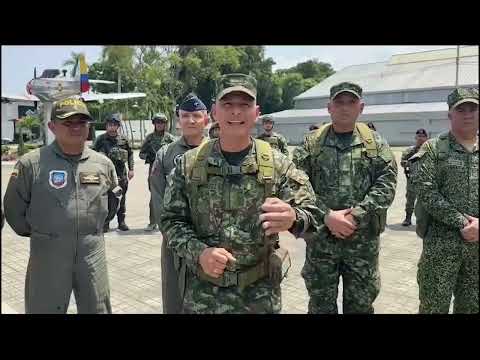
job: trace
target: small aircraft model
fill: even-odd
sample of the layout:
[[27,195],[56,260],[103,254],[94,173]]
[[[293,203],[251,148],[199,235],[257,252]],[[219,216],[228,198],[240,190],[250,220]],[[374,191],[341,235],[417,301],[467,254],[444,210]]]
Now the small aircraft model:
[[59,69],[45,69],[40,77],[36,77],[36,69],[34,72],[34,78],[27,83],[26,90],[28,95],[2,95],[2,101],[14,102],[23,101],[43,102],[44,112],[43,126],[47,145],[53,142],[54,136],[48,128],[47,124],[50,120],[54,102],[70,97],[78,97],[87,102],[92,101],[117,100],[146,97],[146,93],[100,93],[90,92],[91,84],[101,83],[104,84],[113,84],[116,82],[104,80],[93,80],[88,78],[88,68],[83,54],[81,54],[74,68],[74,72],[73,77],[67,77],[66,70],[62,70],[63,76]]

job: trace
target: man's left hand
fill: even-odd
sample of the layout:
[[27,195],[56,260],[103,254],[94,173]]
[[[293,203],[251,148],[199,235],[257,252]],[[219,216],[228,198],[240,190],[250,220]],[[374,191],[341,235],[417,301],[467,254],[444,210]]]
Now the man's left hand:
[[265,212],[259,216],[262,226],[267,236],[278,233],[282,231],[286,231],[290,229],[294,223],[296,219],[296,213],[294,209],[287,203],[277,198],[267,198],[261,208]]
[[129,170],[128,173],[128,179],[131,180],[134,176],[134,172],[133,170]]

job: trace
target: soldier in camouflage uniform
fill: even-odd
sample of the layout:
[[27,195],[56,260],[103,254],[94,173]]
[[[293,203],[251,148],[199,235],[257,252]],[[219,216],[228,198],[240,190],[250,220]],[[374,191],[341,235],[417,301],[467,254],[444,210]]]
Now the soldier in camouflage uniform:
[[479,120],[478,113],[479,95],[478,88],[457,88],[449,96],[447,101],[449,106],[450,131],[428,140],[411,160],[415,168],[413,181],[417,195],[416,213],[417,217],[417,227],[421,219],[417,211],[420,204],[424,210],[424,215],[429,217],[423,237],[423,248],[418,267],[417,279],[419,287],[420,313],[448,313],[452,296],[454,295],[454,313],[479,313],[479,229],[478,225],[479,209],[479,159],[478,136]]
[[288,266],[288,258],[284,249],[278,247],[278,232],[288,230],[297,236],[317,227],[315,218],[319,216],[315,203],[315,195],[305,173],[296,169],[289,159],[263,141],[250,138],[250,132],[259,113],[259,108],[256,104],[256,80],[250,76],[242,74],[230,74],[222,77],[217,87],[218,93],[213,112],[220,125],[220,137],[204,143],[197,148],[186,152],[168,178],[161,218],[161,230],[166,233],[169,245],[182,260],[182,268],[187,274],[184,297],[183,312],[216,314],[233,313],[279,313],[281,309],[280,281],[283,277],[282,265]]
[[288,157],[288,143],[285,137],[280,134],[273,131],[274,124],[274,120],[272,116],[268,115],[264,115],[262,118],[262,124],[264,132],[256,137],[269,143],[271,147],[280,151]]
[[[126,204],[126,195],[128,188],[128,182],[134,177],[134,167],[133,152],[126,136],[117,133],[120,126],[120,119],[118,115],[114,114],[106,117],[106,132],[98,137],[92,147],[94,150],[102,153],[112,160],[116,170],[119,184],[122,189],[123,193],[117,213],[118,225],[118,229],[122,231],[128,231],[129,229],[125,222]],[[105,233],[110,230],[109,226],[110,218],[107,218],[103,229]],[[112,197],[109,201],[109,207],[115,206]],[[128,162],[128,174],[124,165]]]
[[[150,178],[153,206],[154,204],[157,222],[160,223],[160,216],[163,206],[163,200],[166,183],[166,178],[175,167],[180,157],[187,151],[195,148],[205,140],[203,133],[204,129],[208,123],[208,119],[206,107],[202,101],[196,97],[187,97],[180,106],[179,111],[179,123],[182,128],[183,136],[175,142],[163,147],[157,152],[156,159],[152,168],[151,179]],[[167,245],[166,233],[162,233],[163,237],[161,254],[162,276],[162,291],[163,313],[170,314],[181,313],[183,300],[179,290],[179,282],[178,273],[180,264],[179,260],[175,261],[173,252]]]
[[105,246],[102,228],[107,215],[107,198],[109,192],[120,190],[114,165],[108,158],[88,148],[85,144],[88,134],[88,122],[92,120],[87,108],[82,101],[70,98],[55,103],[49,128],[55,135],[55,141],[51,144],[31,152],[20,158],[11,176],[5,195],[5,216],[12,229],[20,236],[30,237],[30,255],[25,283],[25,313],[51,313],[66,314],[73,289],[78,313],[111,313],[110,295]]
[[425,129],[421,128],[416,131],[416,137],[415,135],[416,145],[409,147],[402,152],[401,161],[401,165],[404,169],[404,172],[407,180],[406,189],[406,204],[405,208],[406,216],[405,220],[402,222],[402,226],[411,226],[411,218],[413,213],[416,196],[412,182],[411,169],[408,159],[418,152],[423,143],[428,139],[428,135]]
[[[166,115],[160,113],[153,116],[152,123],[155,127],[154,132],[148,134],[143,143],[140,150],[139,157],[144,160],[146,164],[149,164],[148,188],[151,192],[150,177],[153,163],[155,159],[157,151],[164,145],[174,142],[176,138],[168,132],[165,132],[165,128],[168,121]],[[149,223],[145,229],[145,231],[154,231],[157,227],[154,214],[154,207],[152,203],[152,195],[149,202]]]
[[295,154],[294,161],[299,169],[304,170],[309,176],[317,197],[317,204],[322,214],[320,219],[321,227],[312,239],[307,239],[306,258],[302,273],[310,298],[308,309],[309,313],[338,313],[337,302],[339,276],[343,278],[343,313],[373,313],[373,304],[380,290],[380,280],[378,267],[379,245],[379,235],[384,230],[387,210],[395,196],[397,169],[393,154],[386,141],[376,132],[357,120],[364,107],[361,87],[352,83],[344,82],[330,88],[330,100],[328,108],[333,124],[325,124],[320,129],[308,134],[303,145]]

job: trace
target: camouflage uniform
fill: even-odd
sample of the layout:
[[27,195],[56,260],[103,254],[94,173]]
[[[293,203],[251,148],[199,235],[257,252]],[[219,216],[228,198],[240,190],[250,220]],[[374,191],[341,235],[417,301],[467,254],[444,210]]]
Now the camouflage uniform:
[[[185,163],[191,161],[196,155],[198,148],[187,152],[180,160],[171,176],[166,179],[168,183],[164,199],[164,210],[161,216],[161,228],[167,235],[169,244],[178,255],[185,259],[188,271],[184,302],[184,313],[279,313],[281,309],[280,285],[274,287],[267,275],[242,290],[239,286],[222,287],[214,285],[201,277],[199,271],[199,256],[207,247],[224,247],[238,260],[233,266],[229,265],[225,273],[243,272],[261,264],[266,250],[263,233],[259,220],[260,208],[265,199],[265,186],[257,181],[256,145],[252,146],[240,166],[231,166],[220,151],[218,140],[211,140],[213,148],[208,157],[207,183],[196,187],[187,181]],[[315,195],[306,175],[301,171],[297,170],[291,161],[278,151],[273,150],[274,175],[273,196],[287,202],[296,210],[299,220],[291,231],[298,235],[315,224],[314,216],[319,217],[318,209],[314,206]]]
[[[151,192],[150,175],[152,170],[152,166],[155,160],[157,151],[164,145],[169,144],[175,141],[176,137],[167,132],[159,133],[155,131],[149,134],[148,134],[144,141],[140,150],[139,157],[144,160],[146,164],[150,164],[149,165],[148,187]],[[152,195],[149,202],[149,224],[156,224],[154,210],[154,206],[152,202]]]
[[404,172],[407,180],[406,189],[406,206],[405,204],[406,219],[410,220],[414,210],[414,206],[416,197],[415,190],[412,183],[412,178],[410,173],[412,169],[410,167],[408,160],[410,158],[419,151],[420,147],[412,146],[404,150],[401,157],[401,165],[404,169]]
[[[419,287],[420,313],[448,313],[452,295],[454,295],[454,313],[479,313],[479,242],[466,242],[459,231],[468,223],[465,214],[479,218],[479,160],[478,141],[472,152],[466,151],[464,147],[457,142],[452,133],[448,132],[426,142],[414,158],[415,170],[413,181],[419,201],[432,219],[423,241],[423,248],[418,267],[417,279]],[[457,89],[449,97],[449,106],[470,96],[478,105],[478,91]],[[440,156],[439,142],[448,141],[447,156]]]
[[[129,171],[133,171],[134,167],[133,152],[126,136],[119,134],[115,137],[111,137],[106,132],[97,138],[92,148],[96,151],[105,154],[113,163],[117,173],[119,186],[122,188],[123,193],[117,213],[118,224],[125,224],[126,202],[126,195],[128,188],[128,181],[127,172],[125,167],[125,163],[128,162],[128,167]],[[106,220],[109,222],[110,218]]]
[[288,143],[285,137],[278,133],[274,132],[273,131],[271,135],[264,133],[256,137],[259,139],[263,140],[267,142],[271,145],[271,147],[278,150],[288,157]]
[[[304,170],[310,178],[317,197],[317,205],[322,213],[320,230],[310,239],[305,239],[307,244],[305,265],[301,271],[310,297],[308,313],[338,313],[337,302],[339,275],[343,280],[343,313],[373,313],[374,309],[372,305],[380,290],[380,276],[378,268],[379,236],[383,230],[387,210],[393,201],[396,187],[397,167],[394,157],[386,141],[376,131],[369,131],[376,143],[376,156],[369,155],[356,127],[350,138],[336,134],[331,125],[327,125],[324,141],[316,136],[322,129],[307,134],[304,144],[295,153],[294,161],[299,169]],[[357,224],[357,228],[353,235],[346,239],[339,239],[333,236],[322,220],[329,210],[339,210],[353,207],[352,214]],[[340,86],[352,87],[350,83],[344,83]],[[336,87],[332,87],[333,93]]]

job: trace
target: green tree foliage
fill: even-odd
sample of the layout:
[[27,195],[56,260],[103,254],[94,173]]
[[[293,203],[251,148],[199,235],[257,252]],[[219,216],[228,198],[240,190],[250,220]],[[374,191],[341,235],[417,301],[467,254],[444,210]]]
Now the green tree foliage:
[[[258,95],[257,100],[262,113],[270,113],[294,107],[294,97],[307,90],[335,72],[329,64],[321,62],[315,59],[300,63],[288,69],[273,71],[274,59],[265,57],[265,48],[261,46],[105,46],[100,60],[89,65],[89,77],[93,79],[111,80],[121,84],[121,92],[146,92],[146,98],[121,101],[106,101],[102,104],[89,105],[92,115],[101,119],[109,112],[123,112],[124,107],[128,107],[129,119],[149,119],[153,113],[161,111],[173,118],[175,105],[191,92],[195,92],[210,109],[216,90],[216,82],[223,74],[235,72],[253,75],[257,80]],[[102,84],[94,84],[94,91],[106,93],[118,91],[114,85]],[[72,64],[79,55],[73,52],[65,64]]]

